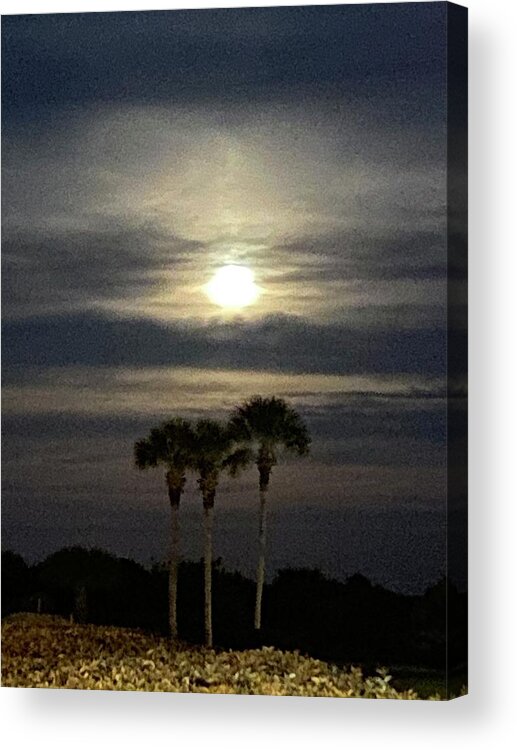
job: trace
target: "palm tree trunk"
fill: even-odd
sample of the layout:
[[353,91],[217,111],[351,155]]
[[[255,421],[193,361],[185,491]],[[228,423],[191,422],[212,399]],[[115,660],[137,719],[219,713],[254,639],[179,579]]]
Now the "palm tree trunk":
[[262,599],[265,576],[266,538],[266,522],[267,518],[266,509],[266,499],[269,476],[265,479],[261,474],[259,495],[260,497],[259,534],[259,556],[257,572],[257,578],[254,625],[255,630],[260,630],[261,626],[262,604]]
[[213,526],[213,515],[214,497],[210,499],[204,500],[203,506],[204,514],[204,621],[205,643],[210,649],[213,644],[212,617],[212,548]]
[[180,538],[179,515],[179,505],[180,493],[176,490],[170,490],[169,493],[171,508],[170,524],[169,555],[169,573],[168,590],[169,612],[169,629],[171,638],[174,642],[178,638],[177,611],[177,592],[179,561],[179,542]]

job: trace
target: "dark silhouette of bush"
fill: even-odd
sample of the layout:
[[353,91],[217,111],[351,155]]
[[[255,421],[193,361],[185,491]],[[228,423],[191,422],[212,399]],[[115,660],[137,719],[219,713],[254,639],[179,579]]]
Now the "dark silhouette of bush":
[[1,560],[2,611],[2,617],[14,612],[21,611],[31,611],[35,609],[34,603],[31,599],[34,594],[34,587],[32,579],[31,569],[20,555],[10,551],[2,551]]
[[436,664],[442,658],[442,667],[448,659],[449,668],[455,668],[461,665],[466,665],[468,645],[467,639],[468,625],[468,615],[467,596],[458,592],[455,586],[444,577],[434,585],[428,588],[423,597],[418,597],[413,610],[413,626],[412,631],[414,639],[413,648],[422,662]]
[[99,624],[126,625],[130,627],[142,627],[152,629],[156,626],[160,610],[155,593],[154,579],[151,573],[132,560],[115,557],[97,549],[87,550],[80,547],[70,547],[58,551],[34,567],[35,584],[46,594],[47,612],[67,616],[72,615],[77,621]]

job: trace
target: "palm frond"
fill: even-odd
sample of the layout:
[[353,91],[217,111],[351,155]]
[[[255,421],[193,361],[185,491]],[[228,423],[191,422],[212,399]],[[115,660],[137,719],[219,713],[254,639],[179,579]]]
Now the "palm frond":
[[235,409],[230,421],[231,428],[236,436],[243,442],[255,442],[274,459],[275,453],[275,446],[282,447],[299,455],[304,455],[309,451],[310,439],[308,430],[300,415],[283,399],[275,396],[271,397],[254,396]]
[[210,419],[199,419],[194,426],[193,459],[193,464],[195,468],[205,470],[217,467],[221,468],[223,462],[231,449],[233,441],[225,424],[216,420]]
[[227,470],[231,477],[236,477],[243,469],[247,468],[254,458],[254,452],[249,448],[239,448],[226,457],[223,462],[223,468]]
[[192,464],[193,448],[193,434],[192,427],[189,421],[182,418],[175,418],[151,429],[147,437],[136,442],[134,448],[135,465],[140,469],[144,469],[162,464],[175,471],[183,472]]
[[153,451],[151,443],[149,439],[143,439],[136,442],[134,446],[134,456],[135,466],[140,469],[144,469],[156,466],[157,464],[157,454]]

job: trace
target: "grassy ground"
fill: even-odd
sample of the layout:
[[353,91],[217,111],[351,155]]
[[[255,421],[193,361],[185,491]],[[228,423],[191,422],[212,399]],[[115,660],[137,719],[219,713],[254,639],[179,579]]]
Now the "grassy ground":
[[392,687],[389,677],[382,675],[365,678],[358,669],[347,670],[291,652],[283,652],[270,648],[242,651],[219,651],[182,646],[172,647],[168,640],[134,630],[111,627],[72,624],[60,618],[44,615],[20,614],[5,618],[2,628],[2,685],[9,687],[27,687],[251,694],[294,696],[417,699],[417,694],[409,688],[397,690]]

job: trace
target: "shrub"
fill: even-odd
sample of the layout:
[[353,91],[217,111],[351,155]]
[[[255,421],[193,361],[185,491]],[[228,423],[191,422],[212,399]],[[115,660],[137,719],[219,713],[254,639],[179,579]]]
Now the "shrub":
[[221,651],[183,646],[172,648],[168,640],[136,630],[104,626],[74,624],[56,616],[25,614],[9,616],[4,622],[2,632],[3,651],[2,674],[3,686],[119,690],[247,694],[260,695],[418,699],[417,694],[411,690],[397,691],[390,685],[390,677],[384,673],[366,678],[357,667],[346,671],[322,661],[305,657],[296,652],[283,652],[270,647],[240,651]]

